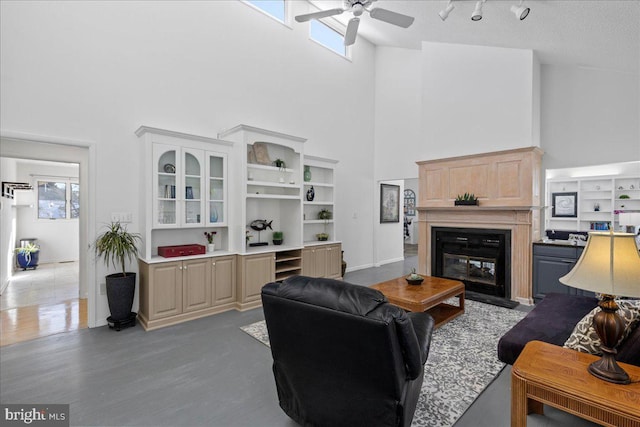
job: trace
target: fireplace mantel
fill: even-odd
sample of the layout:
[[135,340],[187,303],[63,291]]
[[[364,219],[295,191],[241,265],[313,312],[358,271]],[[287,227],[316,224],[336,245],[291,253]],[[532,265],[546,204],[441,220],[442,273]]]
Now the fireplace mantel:
[[[419,231],[418,270],[424,274],[431,275],[431,227],[446,227],[502,229],[511,231],[511,299],[526,304],[532,304],[532,243],[540,239],[540,193],[541,181],[540,168],[542,152],[537,146],[519,149],[444,159],[418,162],[419,170],[418,227]],[[466,192],[473,193],[479,198],[479,206],[454,206],[455,196]]]

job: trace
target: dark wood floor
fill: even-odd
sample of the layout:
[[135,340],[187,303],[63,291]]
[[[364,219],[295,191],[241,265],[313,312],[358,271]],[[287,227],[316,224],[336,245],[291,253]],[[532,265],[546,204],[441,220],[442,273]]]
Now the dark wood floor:
[[[296,425],[279,409],[271,367],[271,356],[268,348],[240,330],[239,327],[263,319],[262,309],[243,312],[232,311],[147,333],[139,326],[116,332],[105,327],[79,330],[0,347],[0,400],[4,403],[71,403],[71,425],[96,426],[149,426],[292,427]],[[495,380],[457,423],[456,427],[509,426],[509,367]],[[408,273],[415,264],[414,257],[402,262],[348,273],[344,280],[361,284],[370,284]],[[548,409],[547,417],[528,416],[528,425],[535,427],[582,426],[593,425],[556,410]]]

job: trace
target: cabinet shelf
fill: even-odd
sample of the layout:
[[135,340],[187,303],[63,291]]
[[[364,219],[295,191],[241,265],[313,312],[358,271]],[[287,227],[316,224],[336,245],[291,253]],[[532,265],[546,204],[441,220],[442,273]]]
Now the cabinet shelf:
[[301,270],[301,265],[277,264],[276,269],[276,273],[290,272],[292,271]]
[[262,165],[258,164],[248,163],[247,166],[248,169],[261,170],[273,171],[286,173],[290,173],[295,172],[295,170],[287,168],[279,168],[275,166],[266,165]]
[[334,187],[334,184],[318,182],[304,182],[304,185],[307,186],[321,187],[332,188]]
[[304,204],[307,205],[315,205],[328,206],[332,206],[334,203],[331,201],[305,201]]
[[304,223],[307,224],[332,224],[333,222],[332,218],[331,220],[305,220]]
[[260,199],[264,199],[285,200],[300,200],[300,196],[292,195],[288,195],[266,194],[247,194],[247,198]]
[[247,186],[266,187],[282,188],[293,189],[299,189],[299,186],[295,184],[289,184],[276,182],[264,181],[259,181],[247,180]]

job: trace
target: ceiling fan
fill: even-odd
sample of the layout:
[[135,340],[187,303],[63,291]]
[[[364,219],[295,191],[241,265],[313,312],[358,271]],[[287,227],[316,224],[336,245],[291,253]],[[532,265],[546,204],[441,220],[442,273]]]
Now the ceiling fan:
[[405,15],[382,8],[369,8],[376,0],[344,0],[344,8],[337,8],[300,15],[295,17],[296,22],[305,22],[314,19],[318,19],[341,14],[346,11],[349,11],[355,16],[349,21],[344,39],[344,46],[354,45],[361,16],[364,11],[368,12],[371,18],[383,21],[404,28],[408,28],[414,21],[413,17]]

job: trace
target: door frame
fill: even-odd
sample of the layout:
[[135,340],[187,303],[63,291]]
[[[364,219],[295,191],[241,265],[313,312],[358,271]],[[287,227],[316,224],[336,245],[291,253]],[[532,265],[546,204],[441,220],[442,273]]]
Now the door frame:
[[56,137],[36,135],[10,131],[0,130],[0,156],[12,158],[79,163],[80,199],[79,238],[79,297],[86,296],[87,300],[87,324],[90,328],[96,326],[96,273],[95,264],[91,257],[90,246],[90,236],[95,236],[95,196],[96,146],[95,142]]

